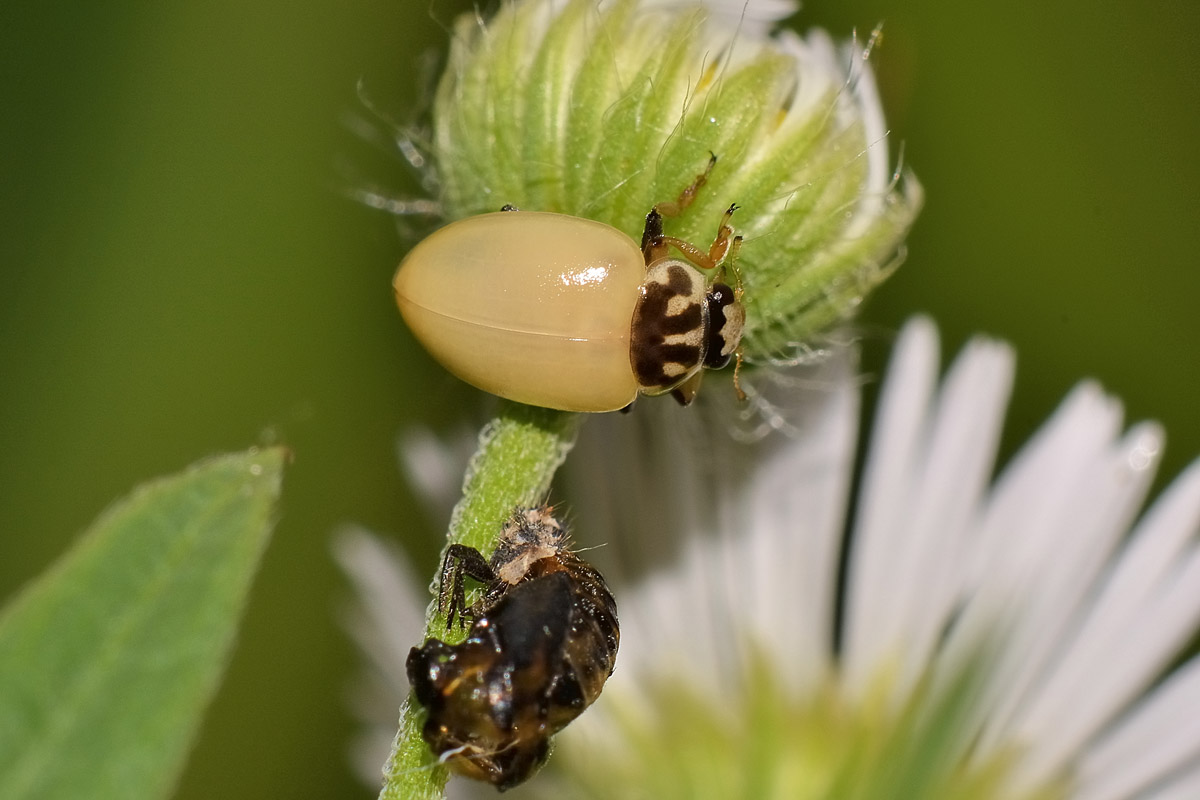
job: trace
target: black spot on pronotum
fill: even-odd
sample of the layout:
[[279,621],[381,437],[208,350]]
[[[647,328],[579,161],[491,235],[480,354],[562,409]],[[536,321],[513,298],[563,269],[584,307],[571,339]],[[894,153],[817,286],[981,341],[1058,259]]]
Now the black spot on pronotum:
[[[635,310],[631,331],[631,364],[636,378],[641,386],[648,387],[668,386],[678,382],[681,376],[699,365],[703,356],[700,345],[665,342],[668,336],[699,332],[704,324],[704,312],[699,303],[692,303],[677,314],[668,314],[669,303],[675,297],[692,295],[693,279],[686,267],[677,264],[668,267],[666,284],[648,280],[643,289],[643,295]],[[678,369],[669,374],[666,370],[668,365],[677,365]]]
[[726,338],[724,329],[726,322],[725,309],[736,301],[733,289],[724,283],[717,282],[712,285],[705,299],[709,314],[709,327],[707,333],[704,366],[710,369],[721,369],[729,363],[732,353],[722,354],[726,346]]

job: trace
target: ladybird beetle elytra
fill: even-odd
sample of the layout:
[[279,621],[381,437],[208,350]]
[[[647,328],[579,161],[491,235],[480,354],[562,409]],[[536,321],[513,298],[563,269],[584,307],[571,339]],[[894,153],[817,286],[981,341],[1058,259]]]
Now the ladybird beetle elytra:
[[[551,738],[597,698],[613,669],[620,638],[615,602],[601,574],[567,548],[567,533],[547,507],[518,510],[503,528],[497,548],[489,561],[473,548],[456,544],[446,549],[437,604],[448,616],[447,627],[469,616],[473,622],[465,640],[454,645],[432,638],[411,650],[405,666],[416,698],[428,714],[421,733],[433,751],[456,772],[506,790],[526,780],[540,768],[549,754]],[[464,578],[484,583],[484,596],[468,608],[465,603]]]
[[403,262],[394,283],[401,312],[412,331],[438,361],[457,377],[488,392],[520,402],[572,411],[605,411],[628,405],[638,390],[629,366],[630,308],[646,273],[640,251],[628,237],[614,228],[590,220],[545,212],[507,211],[471,217],[445,227],[423,240]]
[[[521,403],[570,411],[603,412],[628,407],[638,395],[672,394],[685,406],[695,396],[703,369],[720,369],[735,355],[740,365],[740,342],[745,319],[738,276],[734,263],[741,241],[729,224],[736,205],[726,211],[708,250],[664,233],[663,218],[678,215],[691,204],[715,164],[715,158],[674,201],[659,203],[647,214],[640,246],[620,230],[593,220],[549,212],[521,211],[514,207],[453,222],[419,243],[403,260],[393,280],[397,301],[407,325],[432,356],[456,376],[484,391]],[[731,271],[737,290],[724,282]]]

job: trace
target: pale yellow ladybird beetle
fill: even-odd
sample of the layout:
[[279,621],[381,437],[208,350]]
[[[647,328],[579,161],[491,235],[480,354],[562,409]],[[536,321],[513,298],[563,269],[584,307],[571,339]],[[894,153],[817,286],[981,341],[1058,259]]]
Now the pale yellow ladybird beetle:
[[[728,224],[736,205],[725,212],[709,250],[663,234],[663,216],[674,216],[687,206],[712,169],[715,157],[674,202],[657,204],[647,215],[641,247],[620,230],[599,222],[563,214],[512,209],[466,218],[443,227],[418,244],[401,263],[393,282],[398,305],[409,328],[436,360],[461,379],[489,393],[527,404],[570,411],[603,412],[626,408],[639,394],[656,395],[671,392],[684,406],[694,398],[704,368],[721,369],[739,350],[745,316],[739,293],[723,281],[727,265],[731,267],[741,241]],[[685,258],[671,257],[672,246]]]

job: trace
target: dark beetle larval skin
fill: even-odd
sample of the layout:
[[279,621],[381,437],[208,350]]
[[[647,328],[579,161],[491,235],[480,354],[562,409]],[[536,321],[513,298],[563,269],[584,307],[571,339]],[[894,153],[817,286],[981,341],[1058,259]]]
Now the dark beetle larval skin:
[[[446,552],[439,597],[440,608],[449,611],[448,626],[468,615],[473,620],[465,641],[452,645],[434,638],[411,650],[405,666],[417,700],[429,713],[422,733],[434,752],[460,774],[493,784],[502,791],[524,782],[543,765],[550,751],[550,739],[597,698],[614,667],[619,638],[615,601],[601,574],[567,548],[567,535],[548,507],[518,510],[507,524],[491,561],[472,548],[453,544]],[[485,596],[470,609],[463,606],[464,576],[485,583]]]

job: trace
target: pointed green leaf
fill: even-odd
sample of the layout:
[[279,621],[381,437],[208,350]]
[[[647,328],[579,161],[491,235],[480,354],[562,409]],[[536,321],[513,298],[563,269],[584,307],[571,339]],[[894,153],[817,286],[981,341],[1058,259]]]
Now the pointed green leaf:
[[208,459],[179,475],[146,484],[105,512],[75,546],[9,604],[0,617],[0,798],[134,799],[163,797],[173,789],[190,745],[227,660],[248,589],[272,525],[285,453],[279,448]]

